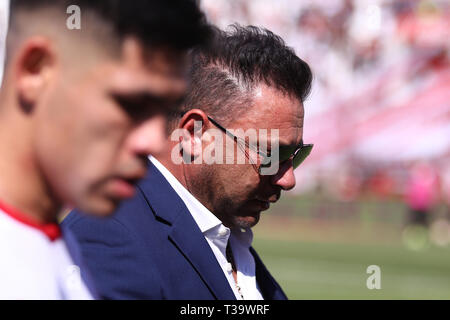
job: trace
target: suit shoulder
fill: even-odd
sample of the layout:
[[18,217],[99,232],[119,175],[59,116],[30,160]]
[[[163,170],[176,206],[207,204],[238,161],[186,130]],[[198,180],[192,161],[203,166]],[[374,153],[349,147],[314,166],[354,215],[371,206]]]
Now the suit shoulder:
[[71,230],[76,235],[80,233],[102,232],[123,233],[127,233],[134,229],[134,224],[138,225],[148,216],[149,206],[139,191],[133,198],[123,201],[116,210],[111,215],[104,217],[98,217],[88,214],[77,209],[72,210],[61,223],[62,227]]
[[61,224],[63,231],[67,233],[71,233],[81,245],[87,243],[91,244],[100,243],[109,246],[123,245],[134,241],[133,233],[122,223],[113,216],[109,217],[93,217],[81,212],[74,210],[64,220]]

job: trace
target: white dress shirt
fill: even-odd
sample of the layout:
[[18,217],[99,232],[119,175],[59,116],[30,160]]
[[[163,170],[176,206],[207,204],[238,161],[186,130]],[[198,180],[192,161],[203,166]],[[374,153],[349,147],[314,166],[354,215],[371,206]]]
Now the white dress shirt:
[[[155,158],[150,156],[150,160],[166,179],[185,204],[204,236],[212,250],[228,281],[235,295],[237,300],[262,300],[263,298],[256,281],[254,256],[249,251],[253,238],[251,229],[234,230],[231,232],[229,228],[225,227],[220,220],[199,201]],[[233,255],[237,271],[237,284],[233,276],[231,263],[228,262],[226,256],[226,248],[229,240]]]

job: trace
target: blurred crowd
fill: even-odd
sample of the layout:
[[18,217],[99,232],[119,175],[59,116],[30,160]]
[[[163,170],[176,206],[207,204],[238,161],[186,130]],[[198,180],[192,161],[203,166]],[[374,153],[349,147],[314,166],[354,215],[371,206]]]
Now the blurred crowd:
[[409,181],[416,166],[425,165],[431,168],[436,175],[437,186],[434,191],[437,201],[450,202],[450,66],[450,2],[438,0],[335,0],[322,1],[301,0],[203,0],[203,5],[211,21],[225,29],[230,23],[251,24],[265,27],[282,36],[298,55],[312,66],[315,78],[312,92],[305,104],[306,113],[304,135],[305,142],[315,143],[315,151],[296,174],[299,181],[297,191],[328,190],[331,195],[347,200],[369,193],[382,197],[401,195],[404,199],[408,198]]

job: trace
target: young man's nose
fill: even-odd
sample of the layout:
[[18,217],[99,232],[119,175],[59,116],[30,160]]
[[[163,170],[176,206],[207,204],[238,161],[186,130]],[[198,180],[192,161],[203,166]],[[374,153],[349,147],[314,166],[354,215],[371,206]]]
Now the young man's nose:
[[141,155],[148,155],[155,154],[161,152],[164,146],[166,138],[166,128],[167,122],[166,117],[162,116],[155,116],[141,124],[135,131],[131,139],[132,148],[134,153]]

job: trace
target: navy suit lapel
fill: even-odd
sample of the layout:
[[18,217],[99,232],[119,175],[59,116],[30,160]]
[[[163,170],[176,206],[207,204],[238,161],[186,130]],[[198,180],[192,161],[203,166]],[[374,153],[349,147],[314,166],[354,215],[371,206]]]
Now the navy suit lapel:
[[199,275],[208,287],[217,300],[233,300],[235,297],[225,276],[210,247],[195,222],[190,216],[189,212],[185,212],[185,214],[181,214],[173,227],[169,237],[197,271]]
[[178,249],[194,268],[216,299],[225,300],[231,300],[236,298],[219,264],[207,242],[184,203],[168,182],[155,166],[150,162],[147,178],[138,185],[143,193],[149,205],[157,217],[165,221],[171,226],[169,234],[169,238]]

